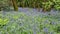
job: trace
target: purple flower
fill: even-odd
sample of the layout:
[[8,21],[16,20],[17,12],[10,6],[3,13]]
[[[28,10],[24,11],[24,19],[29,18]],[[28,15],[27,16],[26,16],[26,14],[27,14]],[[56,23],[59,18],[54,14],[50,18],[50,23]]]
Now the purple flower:
[[48,33],[48,28],[43,28],[43,31],[47,33]]

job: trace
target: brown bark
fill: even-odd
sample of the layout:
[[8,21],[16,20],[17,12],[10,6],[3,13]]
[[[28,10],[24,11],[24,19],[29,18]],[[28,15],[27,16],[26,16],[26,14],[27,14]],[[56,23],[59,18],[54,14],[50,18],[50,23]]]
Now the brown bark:
[[18,7],[16,1],[17,0],[11,0],[15,11],[18,11]]

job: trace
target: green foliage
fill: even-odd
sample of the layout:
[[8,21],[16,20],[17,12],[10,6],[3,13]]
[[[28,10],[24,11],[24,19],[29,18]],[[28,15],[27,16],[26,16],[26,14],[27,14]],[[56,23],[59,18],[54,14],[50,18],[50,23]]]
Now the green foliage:
[[1,25],[6,25],[9,21],[8,20],[10,19],[5,18],[7,19],[4,19],[0,18],[0,25],[3,26]]
[[56,10],[60,10],[60,0],[53,0],[54,4],[55,4],[54,7]]
[[25,7],[38,8],[38,7],[43,8],[44,11],[48,11],[52,9],[53,8],[57,10],[60,10],[60,0],[19,0],[17,1],[18,5],[18,6],[23,7],[24,6]]
[[50,1],[46,2],[42,2],[42,8],[46,11],[47,11],[51,10],[53,3]]
[[5,11],[10,10],[9,1],[10,0],[0,0],[0,10],[7,10]]
[[[16,0],[18,6],[20,7],[24,7],[37,8],[43,8],[44,11],[49,11],[53,8],[56,10],[60,10],[60,0]],[[13,4],[8,4],[11,3],[10,0],[0,0],[0,10],[10,10],[10,8],[9,7]]]

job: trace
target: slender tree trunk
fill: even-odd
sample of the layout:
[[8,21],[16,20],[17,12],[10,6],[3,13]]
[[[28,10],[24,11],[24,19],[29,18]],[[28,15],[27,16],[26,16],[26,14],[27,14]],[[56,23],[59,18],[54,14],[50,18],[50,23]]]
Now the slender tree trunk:
[[18,7],[16,1],[17,0],[11,0],[15,11],[18,11]]

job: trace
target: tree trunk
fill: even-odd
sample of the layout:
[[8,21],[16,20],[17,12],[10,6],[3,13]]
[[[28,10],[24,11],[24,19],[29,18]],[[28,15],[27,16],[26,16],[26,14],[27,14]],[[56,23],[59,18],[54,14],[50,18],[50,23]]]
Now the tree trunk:
[[17,0],[11,0],[15,11],[18,11],[18,7],[16,1]]

